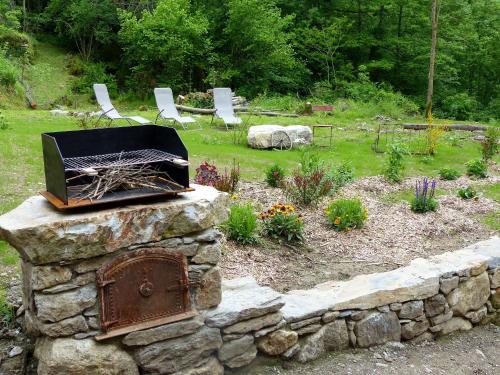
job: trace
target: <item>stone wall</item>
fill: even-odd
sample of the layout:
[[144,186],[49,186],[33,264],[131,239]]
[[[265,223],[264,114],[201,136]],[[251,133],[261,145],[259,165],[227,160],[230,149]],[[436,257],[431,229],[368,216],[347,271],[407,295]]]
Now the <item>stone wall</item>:
[[[41,197],[30,198],[16,209],[0,218],[0,238],[9,241],[21,254],[25,331],[36,338],[34,357],[38,360],[38,374],[111,374],[168,373],[223,373],[223,368],[215,356],[222,343],[220,330],[205,326],[205,314],[208,309],[217,306],[221,300],[221,276],[217,264],[221,255],[221,234],[215,227],[226,219],[229,202],[228,196],[211,188],[195,186],[196,190],[171,200],[145,205],[135,205],[109,209],[68,213],[57,212]],[[96,283],[96,270],[129,251],[151,247],[167,249],[186,256],[190,286],[191,306],[198,313],[195,317],[98,342],[93,338],[101,333]]]
[[227,367],[233,368],[249,364],[257,354],[280,357],[284,360],[295,360],[303,363],[316,359],[326,352],[355,347],[365,348],[391,341],[405,341],[420,342],[461,330],[469,330],[476,324],[500,323],[500,239],[495,237],[464,249],[425,259],[416,259],[408,266],[388,272],[359,276],[345,282],[327,282],[308,290],[298,290],[280,294],[267,287],[260,286],[250,277],[223,281],[222,304],[208,312],[206,324],[211,327],[220,328],[224,343],[218,354],[219,360]]
[[[416,259],[410,265],[388,272],[358,276],[349,281],[324,283],[307,290],[296,290],[283,294],[259,285],[250,277],[222,281],[217,264],[220,257],[220,234],[214,227],[227,218],[228,196],[211,188],[196,186],[196,191],[165,202],[69,214],[61,214],[53,210],[43,198],[32,198],[10,213],[0,217],[0,237],[10,242],[22,256],[25,320],[26,330],[36,338],[35,354],[39,374],[173,374],[200,375],[223,374],[225,369],[234,369],[249,365],[259,355],[303,362],[314,360],[326,352],[354,347],[364,348],[392,341],[424,341],[459,330],[471,329],[474,325],[500,321],[500,239],[496,237],[461,250],[425,259]],[[196,285],[191,288],[192,304],[198,312],[195,317],[97,342],[93,337],[101,332],[96,297],[95,273],[98,268],[127,252],[146,247],[162,247],[185,254],[188,262],[189,279]]]

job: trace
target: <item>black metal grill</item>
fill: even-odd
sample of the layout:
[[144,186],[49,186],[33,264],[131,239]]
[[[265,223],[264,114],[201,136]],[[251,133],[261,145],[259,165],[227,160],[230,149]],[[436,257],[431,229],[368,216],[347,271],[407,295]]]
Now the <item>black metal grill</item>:
[[[47,199],[59,209],[63,209],[162,195],[170,195],[192,190],[189,186],[188,153],[175,129],[156,125],[137,126],[50,133],[42,134],[42,140],[47,191],[42,193]],[[99,178],[103,179],[106,172],[124,173],[124,167],[148,169],[147,186],[131,185],[97,195],[98,199],[86,198],[81,192]]]

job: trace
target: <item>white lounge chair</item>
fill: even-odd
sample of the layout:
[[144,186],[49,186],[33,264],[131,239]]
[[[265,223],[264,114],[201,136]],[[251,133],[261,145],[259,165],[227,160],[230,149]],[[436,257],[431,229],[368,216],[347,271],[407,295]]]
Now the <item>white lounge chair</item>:
[[171,88],[155,88],[154,91],[156,102],[159,112],[155,120],[155,125],[160,117],[166,120],[172,120],[180,124],[185,131],[187,128],[186,124],[193,123],[197,122],[192,117],[188,116],[180,116],[174,102],[173,95]]
[[102,111],[98,121],[103,117],[106,117],[112,121],[120,119],[126,120],[131,125],[131,120],[137,122],[141,124],[147,124],[151,123],[151,121],[139,116],[123,116],[116,110],[111,102],[107,88],[105,84],[94,84],[93,87],[97,101]]
[[232,103],[232,92],[230,88],[214,88],[213,91],[215,112],[215,116],[223,120],[227,130],[229,125],[237,125],[242,123],[242,119],[236,116],[234,110]]

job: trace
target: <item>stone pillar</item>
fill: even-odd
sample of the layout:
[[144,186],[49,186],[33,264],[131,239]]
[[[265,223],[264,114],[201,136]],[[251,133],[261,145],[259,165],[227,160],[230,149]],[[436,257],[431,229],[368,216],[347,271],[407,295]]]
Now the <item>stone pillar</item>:
[[[205,310],[218,305],[221,298],[221,275],[217,266],[220,256],[220,233],[214,228],[227,218],[229,202],[228,195],[209,187],[195,186],[196,190],[165,201],[147,204],[65,213],[57,212],[43,197],[32,197],[12,211],[0,217],[0,238],[9,242],[21,255],[26,331],[37,338],[35,351],[39,374],[58,374],[89,375],[99,369],[100,373],[113,374],[139,374],[140,369],[148,373],[201,373],[222,374],[223,370],[215,355],[222,344],[220,330],[205,326]],[[193,318],[134,332],[98,343],[93,337],[101,333],[96,283],[96,270],[125,253],[148,247],[165,248],[185,255],[188,263],[191,303],[197,314]]]

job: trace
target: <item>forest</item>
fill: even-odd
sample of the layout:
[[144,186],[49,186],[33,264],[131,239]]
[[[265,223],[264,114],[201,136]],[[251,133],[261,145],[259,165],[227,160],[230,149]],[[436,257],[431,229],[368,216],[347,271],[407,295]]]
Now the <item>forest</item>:
[[[77,78],[72,83],[72,92],[88,93],[93,82],[105,82],[113,93],[142,99],[151,95],[154,87],[169,86],[177,93],[201,91],[218,86],[231,86],[238,94],[253,98],[260,95],[289,95],[327,103],[342,98],[364,101],[394,101],[408,112],[422,112],[426,102],[431,44],[431,0],[61,0],[0,0],[0,85],[13,88],[36,51],[36,38],[41,35],[73,54],[67,65]],[[452,119],[486,121],[500,117],[500,0],[438,0],[438,23],[433,105],[433,115]]]

